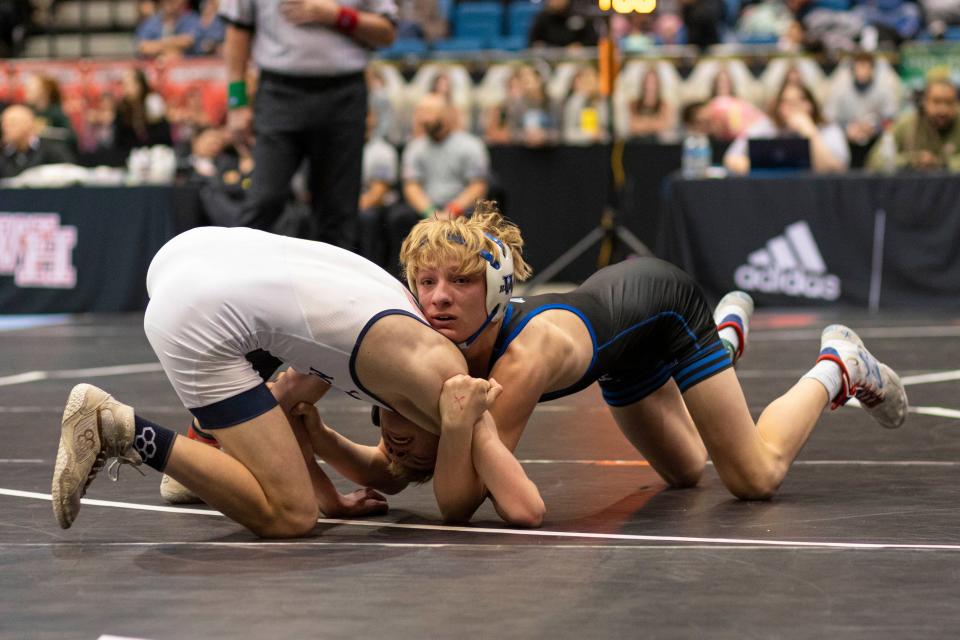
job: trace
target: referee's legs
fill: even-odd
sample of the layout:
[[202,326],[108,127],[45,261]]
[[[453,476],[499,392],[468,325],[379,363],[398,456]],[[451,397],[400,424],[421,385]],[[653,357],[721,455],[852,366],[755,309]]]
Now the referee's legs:
[[316,223],[317,235],[314,239],[356,251],[355,237],[361,186],[362,157],[366,124],[366,91],[361,83],[360,90],[348,90],[351,95],[337,105],[340,110],[336,119],[311,134],[308,141],[308,152],[310,160],[310,191],[312,195],[312,205]]
[[258,131],[253,151],[255,166],[252,177],[252,183],[247,195],[241,222],[241,226],[270,231],[283,212],[290,195],[291,181],[303,158],[302,133],[281,131]]

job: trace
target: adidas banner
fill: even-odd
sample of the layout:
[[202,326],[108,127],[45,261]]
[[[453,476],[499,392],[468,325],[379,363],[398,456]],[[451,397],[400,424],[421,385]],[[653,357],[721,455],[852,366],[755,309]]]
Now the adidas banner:
[[747,290],[760,304],[804,306],[843,303],[876,309],[917,306],[960,307],[960,178],[946,175],[872,176],[863,174],[832,177],[809,176],[707,180],[670,179],[658,242],[658,254],[689,271],[712,297],[733,289]]

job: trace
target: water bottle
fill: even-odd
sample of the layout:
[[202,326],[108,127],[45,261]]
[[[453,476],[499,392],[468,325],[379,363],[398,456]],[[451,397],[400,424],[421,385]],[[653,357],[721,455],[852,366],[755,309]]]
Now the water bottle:
[[891,126],[887,126],[884,131],[879,141],[880,171],[885,174],[892,174],[897,172],[897,147]]
[[690,134],[684,140],[683,144],[681,168],[683,177],[689,179],[695,179],[705,177],[712,162],[712,151],[708,137],[702,134]]

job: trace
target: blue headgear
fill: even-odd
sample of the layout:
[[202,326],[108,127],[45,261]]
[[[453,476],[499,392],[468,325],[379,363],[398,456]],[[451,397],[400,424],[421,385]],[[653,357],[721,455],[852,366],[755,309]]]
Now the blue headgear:
[[463,349],[469,347],[489,324],[502,318],[513,292],[514,265],[510,248],[492,234],[484,233],[485,237],[492,241],[494,245],[493,252],[482,249],[478,254],[485,260],[486,292],[486,307],[487,317],[478,330],[458,346]]

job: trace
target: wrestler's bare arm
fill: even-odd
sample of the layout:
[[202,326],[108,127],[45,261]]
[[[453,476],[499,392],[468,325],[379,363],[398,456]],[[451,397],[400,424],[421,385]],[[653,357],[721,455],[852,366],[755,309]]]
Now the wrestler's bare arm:
[[489,492],[494,508],[504,521],[515,526],[532,527],[540,527],[545,513],[545,506],[537,487],[529,478],[516,458],[500,439],[491,415],[487,411],[477,422],[474,429],[473,450],[473,464],[482,483]]
[[359,485],[372,488],[388,494],[396,494],[408,485],[388,471],[389,459],[381,447],[357,444],[324,423],[314,406],[298,405],[297,410],[302,413],[305,430],[310,440],[312,453],[323,459],[347,479]]
[[535,485],[529,480],[520,464],[501,441],[496,432],[496,426],[485,407],[494,403],[502,388],[492,379],[489,385],[483,380],[460,375],[446,381],[441,394],[440,409],[443,426],[434,487],[436,497],[444,520],[450,522],[468,521],[489,492],[498,512],[508,523],[520,526],[540,526],[544,512],[543,502]]

